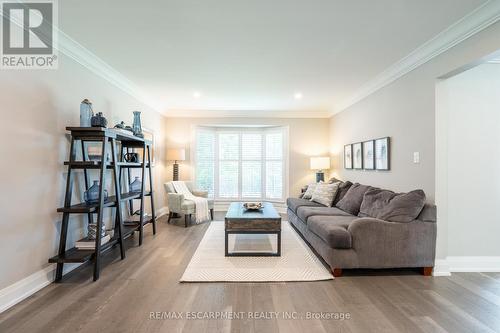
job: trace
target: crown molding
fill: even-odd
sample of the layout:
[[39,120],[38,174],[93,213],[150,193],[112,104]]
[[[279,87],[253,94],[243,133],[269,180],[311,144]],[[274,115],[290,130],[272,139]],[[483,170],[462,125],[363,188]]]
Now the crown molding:
[[[61,53],[67,56],[98,76],[102,78],[144,104],[156,111],[162,113],[158,109],[144,93],[141,89],[125,76],[104,61],[64,32],[57,26],[53,25],[53,35],[56,41],[54,48]],[[23,23],[16,19],[11,18],[11,22],[22,28],[23,28]],[[4,14],[0,7],[0,17]],[[21,1],[13,0],[14,1],[23,4]]]
[[81,65],[93,73],[102,78],[131,96],[154,110],[161,113],[141,89],[124,75],[122,74],[96,55],[58,28],[54,26],[54,31],[58,36],[58,42],[56,46],[57,50]]
[[201,110],[185,110],[180,109],[176,110],[168,110],[162,113],[164,116],[174,118],[195,118],[199,117],[204,118],[220,118],[224,117],[243,118],[329,118],[331,114],[327,111],[315,110],[239,110],[209,110],[205,109]]
[[329,115],[337,114],[367,97],[377,91],[450,49],[463,41],[476,34],[495,23],[500,19],[500,0],[490,0],[467,15],[422,45],[405,57],[389,67],[374,78],[366,83],[355,93],[335,108]]

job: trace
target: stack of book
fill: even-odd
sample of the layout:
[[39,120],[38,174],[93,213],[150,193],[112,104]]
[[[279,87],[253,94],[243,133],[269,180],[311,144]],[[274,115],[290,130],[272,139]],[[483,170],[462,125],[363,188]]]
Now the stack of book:
[[[89,239],[86,237],[76,242],[75,245],[76,248],[84,250],[87,249],[94,249],[95,247],[96,240],[93,240]],[[101,238],[101,246],[109,242],[111,237],[109,236],[111,235],[107,234]]]

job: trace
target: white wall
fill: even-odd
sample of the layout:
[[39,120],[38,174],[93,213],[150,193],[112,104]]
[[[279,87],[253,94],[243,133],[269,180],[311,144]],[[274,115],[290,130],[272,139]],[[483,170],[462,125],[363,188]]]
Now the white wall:
[[484,64],[441,82],[438,91],[438,97],[441,103],[437,110],[443,120],[437,129],[443,133],[438,139],[438,143],[443,148],[438,151],[437,159],[442,168],[437,176],[445,179],[436,187],[442,203],[440,210],[443,223],[447,224],[446,256],[500,256],[500,212],[497,208],[500,200],[500,64]]
[[[0,178],[1,190],[0,211],[2,215],[0,222],[1,237],[0,246],[0,290],[32,274],[49,268],[48,258],[57,253],[62,214],[56,213],[56,208],[63,205],[66,170],[62,163],[68,159],[69,142],[66,137],[65,126],[79,126],[79,103],[86,97],[94,103],[95,112],[102,111],[111,125],[122,119],[131,123],[133,110],[143,110],[143,126],[152,129],[157,136],[157,162],[154,171],[156,183],[156,207],[160,208],[165,205],[162,187],[163,167],[163,131],[165,118],[60,53],[59,70],[2,70],[0,74],[0,96],[2,117],[0,135]],[[82,236],[83,216],[70,219],[69,245]],[[77,187],[75,200],[79,197],[82,191]]]

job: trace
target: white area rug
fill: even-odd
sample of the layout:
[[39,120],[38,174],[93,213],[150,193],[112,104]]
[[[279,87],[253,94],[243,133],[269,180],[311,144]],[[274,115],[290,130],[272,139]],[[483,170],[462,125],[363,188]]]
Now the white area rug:
[[[288,222],[282,222],[282,252],[281,257],[224,257],[224,222],[214,221],[210,225],[186,269],[180,281],[185,282],[274,282],[297,281],[312,281],[333,279],[332,275],[293,229]],[[267,252],[276,250],[276,235],[254,235],[243,234],[229,236],[229,251],[263,251]]]

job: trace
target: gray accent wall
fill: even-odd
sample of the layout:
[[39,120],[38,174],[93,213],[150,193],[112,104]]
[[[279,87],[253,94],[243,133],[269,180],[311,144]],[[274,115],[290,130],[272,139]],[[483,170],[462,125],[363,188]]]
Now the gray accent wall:
[[[500,49],[500,23],[498,22],[471,37],[359,102],[330,118],[330,144],[335,173],[341,178],[399,191],[406,191],[417,188],[424,189],[430,202],[436,202],[438,209],[437,258],[445,258],[448,254],[448,218],[441,215],[440,204],[445,205],[446,193],[436,193],[436,183],[442,182],[444,178],[435,176],[447,171],[436,168],[436,143],[440,147],[436,139],[436,85],[442,77],[466,65],[474,63]],[[390,172],[358,171],[345,171],[342,165],[343,144],[361,141],[382,136],[390,136],[392,140],[392,167]],[[413,155],[416,151],[420,152],[420,164],[413,164]],[[466,246],[476,246],[469,242]]]
[[[449,50],[343,111],[330,118],[330,145],[334,172],[341,178],[399,191],[406,191],[418,188],[424,189],[430,202],[435,202],[435,88],[438,78],[456,69],[473,62],[494,52],[500,48],[500,23],[497,23]],[[348,170],[343,169],[343,145],[385,136],[391,136],[391,170],[387,172]],[[413,152],[420,152],[420,164],[413,163]]]

